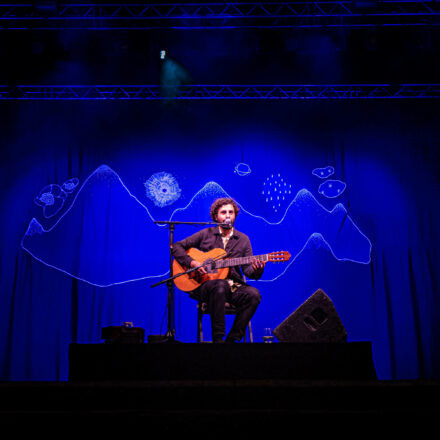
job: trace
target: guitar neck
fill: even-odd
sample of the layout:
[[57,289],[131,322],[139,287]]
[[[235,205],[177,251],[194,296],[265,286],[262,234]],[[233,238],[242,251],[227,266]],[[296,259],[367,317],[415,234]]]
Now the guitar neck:
[[251,263],[252,260],[256,259],[262,261],[268,261],[268,254],[265,254],[261,255],[256,255],[245,257],[240,257],[222,260],[218,260],[215,264],[216,268],[223,268],[242,265]]

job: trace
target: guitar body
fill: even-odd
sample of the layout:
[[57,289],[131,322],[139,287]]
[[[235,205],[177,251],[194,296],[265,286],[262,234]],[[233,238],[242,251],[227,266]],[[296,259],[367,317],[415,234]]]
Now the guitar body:
[[[189,274],[182,275],[174,279],[175,284],[181,291],[190,292],[198,288],[200,285],[209,280],[216,279],[225,279],[229,272],[229,267],[216,269],[216,272],[209,273],[199,276],[195,271]],[[203,264],[208,259],[216,259],[226,254],[226,251],[220,248],[214,249],[208,252],[204,252],[194,248],[190,248],[187,253],[190,257]],[[173,265],[173,276],[184,272],[189,269],[182,266],[174,258]]]

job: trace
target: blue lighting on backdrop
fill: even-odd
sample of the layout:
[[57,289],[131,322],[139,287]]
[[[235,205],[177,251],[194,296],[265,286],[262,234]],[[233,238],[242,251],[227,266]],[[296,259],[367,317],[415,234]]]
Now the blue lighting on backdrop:
[[[87,177],[69,206],[52,226],[45,228],[33,217],[22,241],[22,247],[43,264],[98,287],[108,287],[113,285],[159,277],[167,274],[168,256],[166,246],[156,246],[158,236],[164,243],[167,237],[165,229],[153,223],[154,219],[147,206],[135,197],[116,172],[106,165],[102,165]],[[289,267],[305,249],[325,248],[338,260],[366,264],[370,263],[371,243],[355,224],[342,204],[337,204],[332,210],[328,210],[306,189],[302,189],[292,198],[292,188],[279,173],[268,177],[264,183],[267,195],[278,208],[286,202],[283,215],[279,221],[271,222],[262,216],[246,210],[241,202],[236,200],[241,208],[240,224],[255,235],[254,245],[269,252],[287,249],[294,257],[287,267],[273,265],[267,267],[262,282],[274,281],[286,274]],[[188,215],[204,217],[209,210],[209,205],[215,197],[232,197],[217,182],[209,182],[194,195],[186,206],[175,209],[169,219],[184,221],[189,219]],[[175,178],[170,173],[160,172],[152,175],[145,184],[148,198],[158,207],[164,207],[173,203],[180,197],[181,191]],[[156,247],[153,257],[139,258],[139,254],[128,250],[138,248],[147,249]],[[60,205],[58,213],[64,205]]]
[[[332,300],[347,331],[349,341],[372,340],[379,378],[411,378],[436,374],[438,340],[437,272],[438,206],[431,194],[437,194],[436,163],[438,128],[433,111],[420,112],[392,103],[353,104],[293,103],[221,103],[161,103],[78,103],[52,104],[43,113],[39,102],[28,103],[15,127],[5,128],[5,148],[11,159],[0,161],[4,183],[1,201],[3,209],[1,269],[0,344],[5,361],[0,365],[2,378],[32,380],[66,379],[69,342],[99,343],[102,327],[130,322],[145,329],[146,335],[163,333],[166,328],[167,286],[150,287],[169,276],[169,228],[155,221],[210,222],[209,208],[215,197],[230,196],[241,206],[235,227],[250,236],[254,255],[286,250],[292,255],[288,262],[267,264],[261,281],[248,281],[261,291],[262,301],[252,321],[255,342],[261,342],[265,328],[275,328],[320,287]],[[181,342],[196,342],[197,303],[176,288],[175,304],[176,336]],[[198,226],[177,225],[174,237],[175,242],[199,230]],[[16,127],[32,119],[34,130],[22,138],[16,138]],[[399,147],[399,160],[389,146]],[[410,125],[418,117],[420,126]],[[385,113],[392,121],[382,120]]]

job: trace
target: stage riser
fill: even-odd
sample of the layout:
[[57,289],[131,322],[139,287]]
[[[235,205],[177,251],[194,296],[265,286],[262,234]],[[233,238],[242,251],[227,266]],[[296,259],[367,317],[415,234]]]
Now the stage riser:
[[237,380],[249,379],[300,380],[306,379],[315,380],[375,380],[376,375],[372,358],[371,344],[367,342],[354,342],[352,343],[315,343],[293,344],[284,343],[264,344],[176,344],[172,343],[156,344],[71,344],[69,354],[69,381],[132,380]]

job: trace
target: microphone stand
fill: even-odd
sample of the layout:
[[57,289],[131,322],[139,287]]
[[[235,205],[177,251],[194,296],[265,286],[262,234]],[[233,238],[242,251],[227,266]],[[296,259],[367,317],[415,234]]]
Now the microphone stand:
[[[175,306],[174,302],[175,292],[175,287],[173,281],[176,277],[192,271],[198,268],[194,268],[185,272],[151,285],[151,288],[155,287],[164,283],[167,283],[167,289],[168,293],[167,302],[168,313],[167,332],[162,342],[178,342],[175,338],[175,325],[174,310]],[[172,250],[174,242],[174,233],[176,225],[194,225],[198,226],[217,225],[219,223],[207,222],[192,222],[170,221],[154,221],[154,223],[168,225],[169,231],[170,270],[170,274],[172,274],[172,262],[173,264]]]

